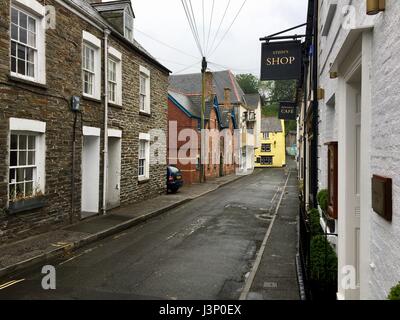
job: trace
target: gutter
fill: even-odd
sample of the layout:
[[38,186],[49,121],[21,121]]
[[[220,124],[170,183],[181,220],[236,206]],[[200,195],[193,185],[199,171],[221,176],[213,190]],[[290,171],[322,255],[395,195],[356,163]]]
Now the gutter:
[[103,215],[105,215],[107,211],[106,204],[107,188],[108,166],[108,39],[110,34],[110,30],[106,29],[104,31],[104,92],[104,134],[104,138],[103,161],[103,197],[102,202],[103,200],[102,211]]

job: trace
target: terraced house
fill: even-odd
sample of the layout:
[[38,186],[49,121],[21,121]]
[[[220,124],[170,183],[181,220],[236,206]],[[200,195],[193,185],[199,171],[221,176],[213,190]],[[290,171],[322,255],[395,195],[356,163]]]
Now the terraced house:
[[[90,216],[104,213],[109,209],[158,195],[165,191],[166,147],[162,136],[167,130],[167,91],[169,70],[159,63],[134,40],[134,14],[130,1],[117,1],[107,2],[83,0],[1,0],[0,15],[0,154],[0,231],[2,243],[40,233]],[[157,161],[153,159],[150,150],[154,141]]]

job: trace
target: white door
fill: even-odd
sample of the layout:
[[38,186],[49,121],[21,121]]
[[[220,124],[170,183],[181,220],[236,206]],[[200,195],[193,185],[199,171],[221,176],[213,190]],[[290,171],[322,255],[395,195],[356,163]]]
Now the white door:
[[107,190],[107,210],[112,209],[120,206],[120,192],[121,170],[121,139],[114,137],[109,137],[108,142],[108,167]]
[[100,136],[83,136],[82,160],[82,191],[81,195],[82,199],[81,210],[81,218],[85,218],[99,213],[99,193],[100,171]]

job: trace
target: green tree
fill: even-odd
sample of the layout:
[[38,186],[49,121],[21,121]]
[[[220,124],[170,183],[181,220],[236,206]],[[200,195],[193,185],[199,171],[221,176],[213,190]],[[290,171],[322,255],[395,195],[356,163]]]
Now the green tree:
[[[280,81],[267,81],[261,82],[259,86],[259,90],[264,97],[265,103],[263,107],[263,116],[272,117],[278,117],[279,109],[279,103],[285,101],[296,101],[296,94],[297,84],[296,80],[282,80]],[[285,121],[286,132],[296,130],[297,126],[296,121]]]
[[245,94],[254,94],[259,92],[260,87],[260,83],[259,79],[255,76],[251,74],[240,74],[236,76],[236,79],[241,87]]

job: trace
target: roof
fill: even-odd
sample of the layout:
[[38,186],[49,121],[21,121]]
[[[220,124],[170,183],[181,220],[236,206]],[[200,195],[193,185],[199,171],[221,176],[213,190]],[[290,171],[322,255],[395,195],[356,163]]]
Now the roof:
[[257,93],[255,94],[245,94],[245,99],[248,109],[255,110],[258,108],[261,98],[261,96]]
[[[143,56],[149,59],[153,63],[165,71],[171,74],[171,71],[159,62],[147,51],[134,39],[132,43],[129,41],[114,28],[111,25],[106,19],[102,17],[100,13],[95,8],[96,4],[90,4],[88,0],[63,0],[68,4],[69,4],[78,9],[79,9],[80,13],[85,15],[93,21],[101,26],[105,26],[115,35],[119,36],[120,40],[124,41],[124,43],[128,44],[132,47]],[[123,3],[128,1],[117,1]]]
[[[226,87],[231,89],[231,104],[245,104],[244,93],[237,81],[235,77],[229,69],[225,71],[213,72],[213,84],[219,103],[223,104],[225,100],[224,92]],[[173,75],[169,77],[169,88],[172,90],[191,95],[201,94],[202,80],[202,73],[193,74]]]
[[261,125],[261,132],[283,132],[281,120],[277,118],[273,117],[264,117],[266,118],[262,118]]
[[[169,91],[168,93],[170,97],[174,100],[179,104],[178,107],[183,111],[190,117],[192,117],[200,119],[201,117],[201,96],[188,96],[184,94],[178,93],[173,91]],[[210,114],[212,106],[212,102],[208,101],[206,103],[205,119],[209,119]]]
[[118,1],[114,0],[114,1],[107,2],[93,3],[92,6],[96,8],[96,10],[100,12],[117,11],[122,11],[128,8],[131,14],[135,17],[132,7],[131,2],[128,0],[122,0]]

